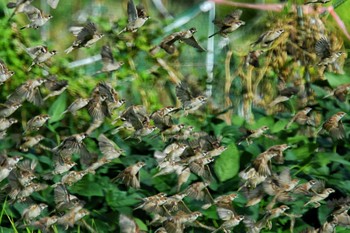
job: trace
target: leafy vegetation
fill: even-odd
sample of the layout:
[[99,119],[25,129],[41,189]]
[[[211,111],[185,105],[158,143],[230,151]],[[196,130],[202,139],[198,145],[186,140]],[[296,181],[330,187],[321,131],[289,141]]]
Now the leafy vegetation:
[[[321,130],[325,121],[338,112],[350,113],[346,88],[344,101],[336,94],[328,96],[336,88],[350,83],[348,60],[343,54],[337,61],[326,66],[318,65],[320,59],[315,52],[315,46],[322,37],[328,38],[332,51],[346,51],[349,44],[327,17],[321,17],[316,10],[298,16],[292,5],[286,4],[283,11],[256,15],[256,11],[244,10],[241,19],[247,23],[234,32],[225,40],[218,35],[208,41],[207,52],[201,53],[184,43],[176,43],[177,53],[170,55],[161,49],[155,54],[150,53],[167,35],[194,27],[198,28],[194,38],[204,47],[214,29],[211,23],[215,9],[208,7],[209,13],[202,11],[205,3],[212,7],[210,2],[201,2],[187,7],[187,11],[172,18],[159,15],[154,6],[145,1],[145,10],[152,17],[136,32],[118,33],[127,25],[126,4],[112,1],[95,5],[85,4],[72,4],[67,1],[60,1],[57,9],[52,11],[53,19],[42,29],[18,30],[26,22],[25,16],[17,14],[11,22],[7,21],[12,11],[0,3],[3,14],[0,23],[2,29],[0,57],[15,74],[1,86],[0,100],[3,104],[19,85],[28,80],[57,74],[58,80],[68,80],[68,89],[58,96],[48,98],[42,106],[37,106],[27,101],[11,116],[19,121],[7,130],[7,135],[0,140],[0,150],[6,151],[8,157],[22,156],[22,161],[37,161],[35,182],[48,184],[47,188],[33,193],[24,201],[9,196],[9,179],[1,180],[2,200],[0,216],[1,232],[40,232],[34,227],[27,226],[22,216],[24,210],[32,203],[44,203],[48,205],[37,219],[56,215],[60,217],[67,213],[58,211],[55,201],[55,183],[60,182],[63,175],[54,175],[52,179],[47,180],[43,177],[54,170],[54,153],[52,149],[60,145],[67,137],[88,131],[89,135],[84,142],[89,153],[103,157],[99,144],[99,135],[104,134],[123,151],[121,156],[92,171],[79,161],[81,155],[73,153],[73,161],[79,164],[71,169],[78,172],[88,170],[81,180],[65,185],[68,193],[85,203],[83,208],[90,212],[82,220],[72,223],[67,230],[63,224],[54,224],[49,230],[57,232],[127,232],[124,217],[129,218],[130,224],[136,224],[140,231],[153,232],[166,223],[153,224],[156,210],[137,207],[144,202],[144,198],[163,193],[169,196],[181,193],[190,194],[188,188],[197,182],[207,181],[204,175],[192,172],[183,185],[178,185],[178,173],[156,175],[162,170],[154,155],[177,140],[171,136],[162,137],[160,129],[139,139],[133,137],[133,132],[123,128],[123,121],[118,118],[129,106],[143,105],[149,114],[166,106],[182,107],[175,88],[185,82],[194,96],[205,95],[209,99],[200,109],[188,114],[183,110],[176,111],[172,118],[175,124],[184,124],[185,128],[181,132],[193,126],[190,137],[182,142],[194,150],[196,140],[210,137],[222,140],[219,144],[227,149],[208,164],[213,177],[207,188],[212,197],[236,193],[238,197],[229,203],[237,215],[244,215],[245,219],[232,232],[248,232],[246,226],[255,222],[262,224],[261,232],[301,232],[306,229],[321,228],[327,223],[332,223],[337,216],[334,212],[338,205],[348,206],[350,164],[349,159],[349,115],[345,116],[342,120],[345,131],[344,137],[334,137],[325,129]],[[86,108],[74,114],[63,113],[75,99],[92,97],[96,86],[104,82],[109,83],[118,94],[118,99],[126,99],[124,106],[113,110],[112,114],[93,130],[88,130],[95,122]],[[316,190],[300,194],[282,190],[290,195],[288,199],[278,200],[274,208],[283,204],[289,207],[283,216],[273,219],[269,230],[268,209],[281,188],[275,177],[289,169],[292,179],[299,179],[299,185],[314,179],[335,191],[317,208],[312,204],[304,206],[313,196],[319,196],[322,191]],[[189,210],[202,212],[197,222],[208,226],[210,230],[195,226],[186,226],[185,232],[211,232],[225,222],[218,214],[218,206],[213,204],[207,208],[202,208],[208,200],[197,200],[189,195],[183,199]],[[63,51],[71,45],[74,39],[68,32],[68,25],[83,25],[88,21],[94,22],[104,37],[90,48],[80,48],[66,56]],[[285,144],[291,147],[283,152],[284,162],[272,160],[265,165],[272,174],[266,175],[264,184],[252,185],[249,179],[243,180],[244,172],[251,168],[256,169],[263,163],[256,162],[259,156],[273,146]],[[39,145],[30,148],[27,152],[20,149],[24,136],[23,131],[29,120],[40,114],[48,114],[51,119],[37,132],[31,132],[31,136],[42,134],[44,138]],[[95,74],[102,66],[101,61],[94,62],[93,57],[100,53],[101,45],[108,45],[112,48],[114,60],[125,63],[120,69],[112,73]],[[45,44],[51,50],[55,49],[59,52],[42,67],[36,66],[28,73],[32,58],[26,53],[25,48]],[[139,171],[140,189],[129,187],[114,178],[128,167],[139,162],[146,163]],[[264,31],[281,29],[285,32],[275,41],[265,48],[259,44],[255,49],[250,46]],[[312,107],[305,124],[289,121],[304,107]],[[249,195],[258,189],[264,190],[261,199],[256,205],[246,206],[252,199]],[[263,50],[254,64],[247,60],[248,52]],[[227,6],[216,4],[218,13],[221,18],[233,9]],[[346,232],[350,222],[337,220],[337,232]],[[257,130],[264,126],[269,129],[259,136],[248,136],[251,130]],[[266,187],[269,182],[278,187],[269,193]],[[336,8],[342,11],[349,4],[345,1]],[[167,209],[166,214],[168,223],[174,213]],[[41,87],[42,96],[47,96],[51,91]],[[185,164],[179,173],[184,173],[189,164]],[[189,22],[182,24],[184,18],[193,18]],[[187,150],[182,158],[193,154]],[[179,6],[172,6],[177,12]],[[113,12],[117,3],[119,8]],[[66,18],[76,12],[75,16]]]

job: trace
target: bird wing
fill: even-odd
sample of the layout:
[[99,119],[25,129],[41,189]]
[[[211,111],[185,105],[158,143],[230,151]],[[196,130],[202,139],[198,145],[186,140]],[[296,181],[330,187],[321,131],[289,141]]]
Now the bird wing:
[[113,64],[114,62],[113,54],[112,53],[111,49],[108,45],[104,45],[104,47],[103,45],[101,51],[100,55],[101,53],[102,60],[104,64],[105,65],[109,64]]
[[201,52],[205,52],[206,50],[200,45],[196,39],[192,36],[193,37],[187,38],[182,39],[180,40],[191,46],[197,49]]
[[114,142],[107,138],[104,134],[100,134],[98,138],[98,142],[99,148],[103,155],[109,157],[115,156],[115,154],[119,154],[120,153],[116,150],[117,146]]
[[40,10],[32,5],[27,5],[24,9],[24,13],[27,15],[28,19],[32,22],[40,18],[42,18],[42,14]]
[[183,104],[186,102],[190,101],[193,97],[190,91],[188,86],[185,82],[181,82],[180,84],[176,86],[176,95]]
[[138,17],[138,13],[133,0],[129,0],[128,3],[127,8],[128,18],[128,22],[130,23],[135,22]]
[[315,45],[315,49],[317,56],[321,58],[321,59],[326,58],[331,56],[330,42],[329,41],[326,37],[322,37],[321,39],[317,41]]

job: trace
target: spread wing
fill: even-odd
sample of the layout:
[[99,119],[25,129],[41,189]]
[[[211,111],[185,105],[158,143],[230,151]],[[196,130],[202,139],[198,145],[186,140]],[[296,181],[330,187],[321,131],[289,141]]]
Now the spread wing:
[[207,51],[198,43],[198,42],[193,36],[189,38],[180,39],[182,40],[182,41],[191,46],[197,49],[201,52]]
[[328,39],[324,37],[321,38],[321,39],[317,41],[315,45],[315,49],[317,56],[321,58],[322,59],[330,56],[331,54],[330,43]]
[[128,3],[127,8],[128,18],[128,22],[130,23],[135,22],[138,17],[138,15],[137,10],[133,1],[134,0],[129,0]]

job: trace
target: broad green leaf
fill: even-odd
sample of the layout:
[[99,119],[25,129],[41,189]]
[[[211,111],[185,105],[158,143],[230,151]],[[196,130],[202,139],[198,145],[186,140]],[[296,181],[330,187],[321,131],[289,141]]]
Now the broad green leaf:
[[334,88],[338,86],[346,83],[350,83],[350,76],[346,75],[341,75],[333,73],[328,73],[330,72],[326,73],[325,72],[325,76],[331,86]]
[[228,146],[228,147],[216,160],[214,167],[215,172],[221,182],[225,181],[232,178],[238,173],[239,169],[239,153],[237,148],[234,143]]
[[60,120],[62,117],[61,113],[66,109],[66,104],[67,96],[66,92],[63,92],[55,101],[49,109],[48,113],[50,116],[49,123],[51,124]]

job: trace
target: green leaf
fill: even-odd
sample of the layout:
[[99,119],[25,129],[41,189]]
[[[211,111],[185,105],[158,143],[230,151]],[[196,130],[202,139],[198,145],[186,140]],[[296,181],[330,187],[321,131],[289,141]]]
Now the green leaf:
[[341,75],[333,73],[325,73],[325,76],[328,81],[331,87],[332,86],[334,88],[338,86],[343,84],[348,83],[350,82],[350,76],[346,75]]
[[239,153],[237,148],[234,143],[228,146],[228,147],[219,157],[216,161],[214,167],[215,172],[221,182],[225,181],[232,178],[238,173],[239,169]]
[[48,113],[50,116],[49,123],[51,124],[60,120],[62,117],[61,113],[66,109],[66,104],[67,96],[66,92],[63,92],[52,105],[49,109]]

